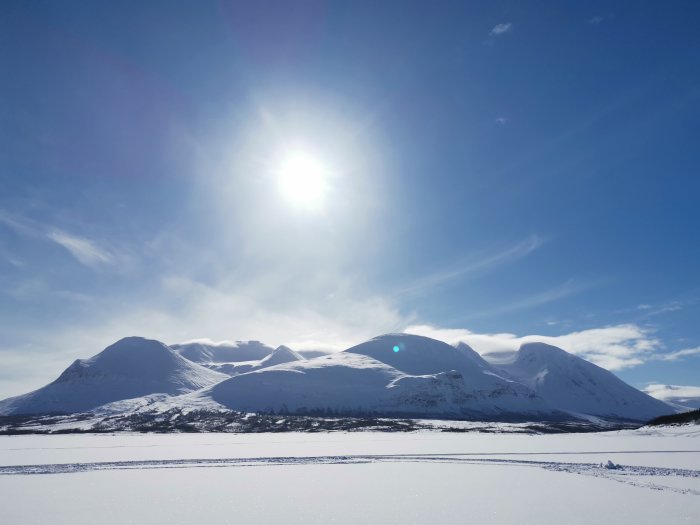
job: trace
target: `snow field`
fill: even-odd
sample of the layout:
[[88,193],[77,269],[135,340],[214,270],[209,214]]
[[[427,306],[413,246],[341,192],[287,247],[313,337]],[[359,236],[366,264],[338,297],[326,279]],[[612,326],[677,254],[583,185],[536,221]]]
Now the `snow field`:
[[[94,523],[97,515],[101,523],[449,523],[700,523],[700,434],[698,426],[595,434],[531,435],[455,434],[421,432],[400,434],[360,433],[231,435],[225,434],[19,436],[0,438],[0,523]],[[73,473],[29,474],[31,466],[57,466]],[[621,470],[605,469],[599,465],[609,460],[622,466]]]

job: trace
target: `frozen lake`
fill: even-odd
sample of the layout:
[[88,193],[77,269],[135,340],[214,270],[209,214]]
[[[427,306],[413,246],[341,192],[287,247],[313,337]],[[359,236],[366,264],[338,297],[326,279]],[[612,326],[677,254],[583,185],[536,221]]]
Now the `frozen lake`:
[[[593,434],[532,435],[423,432],[404,433],[224,434],[2,436],[0,440],[0,523],[239,523],[519,523],[700,523],[700,426],[650,431],[627,431]],[[599,466],[610,461],[622,468],[610,469]]]

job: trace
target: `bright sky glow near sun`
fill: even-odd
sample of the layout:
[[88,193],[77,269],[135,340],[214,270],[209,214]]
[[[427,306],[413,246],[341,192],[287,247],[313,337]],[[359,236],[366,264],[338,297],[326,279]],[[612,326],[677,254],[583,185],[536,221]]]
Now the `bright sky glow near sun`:
[[311,208],[320,206],[327,188],[327,168],[318,160],[311,155],[302,151],[292,151],[286,155],[279,168],[278,172],[280,187],[285,196],[293,203],[306,208]]
[[638,388],[700,387],[700,176],[700,43],[698,2],[439,2],[272,2],[186,1],[119,3],[97,0],[88,2],[4,2],[0,7],[0,141],[0,398],[25,392],[53,380],[73,359],[91,356],[123,336],[140,335],[172,343],[199,338],[216,340],[254,339],[301,349],[341,349],[388,331],[409,331],[456,343],[463,340],[480,352],[515,348],[523,341],[544,339],[606,367]]

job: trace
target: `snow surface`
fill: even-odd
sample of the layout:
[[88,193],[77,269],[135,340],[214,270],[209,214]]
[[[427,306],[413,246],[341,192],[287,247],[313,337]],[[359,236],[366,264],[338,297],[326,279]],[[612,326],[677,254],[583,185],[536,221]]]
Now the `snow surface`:
[[[0,523],[124,523],[289,523],[293,524],[420,523],[579,524],[596,523],[700,523],[700,425],[593,434],[570,434],[537,436],[419,432],[402,434],[368,433],[227,435],[223,434],[17,436],[0,438]],[[620,468],[605,468],[609,461]]]

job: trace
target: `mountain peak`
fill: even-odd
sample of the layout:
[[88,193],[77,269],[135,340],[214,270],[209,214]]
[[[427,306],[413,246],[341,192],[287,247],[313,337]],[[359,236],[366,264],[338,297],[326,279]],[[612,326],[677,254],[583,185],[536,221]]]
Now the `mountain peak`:
[[282,345],[278,347],[269,355],[260,361],[260,367],[266,367],[273,366],[279,364],[304,360],[302,356],[287,346]]
[[88,360],[92,363],[101,363],[110,366],[119,365],[124,366],[129,363],[133,363],[137,369],[152,368],[172,365],[178,362],[177,356],[170,347],[159,341],[136,336],[130,336],[121,339],[108,347],[98,354]]
[[226,376],[186,360],[166,345],[158,341],[139,337],[127,337],[116,342],[91,358],[76,360],[53,382],[35,391],[0,402],[0,413],[12,414],[37,413],[78,412],[88,410],[107,403],[156,393],[174,395],[193,391],[223,380]]
[[547,355],[570,356],[572,355],[560,348],[543,342],[528,342],[522,344],[519,349],[519,353],[522,355]]
[[382,362],[390,365],[400,371],[411,374],[432,374],[454,369],[461,369],[465,362],[464,356],[460,350],[441,341],[418,335],[402,333],[389,333],[374,338],[343,351],[345,352],[365,355]]
[[573,412],[601,416],[619,417],[636,420],[644,420],[672,411],[671,407],[628,385],[609,371],[555,346],[540,342],[531,342],[522,345],[511,361],[498,364],[499,368],[534,391],[555,406]]

